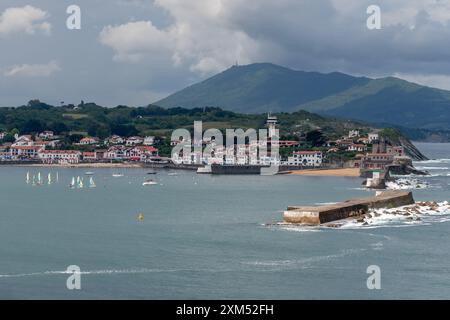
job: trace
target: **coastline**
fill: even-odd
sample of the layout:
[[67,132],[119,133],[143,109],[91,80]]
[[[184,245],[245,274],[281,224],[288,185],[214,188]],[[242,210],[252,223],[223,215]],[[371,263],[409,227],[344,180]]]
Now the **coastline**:
[[288,173],[289,174],[293,175],[316,176],[324,176],[347,177],[358,177],[360,176],[360,172],[359,168],[341,168],[337,169],[313,169],[297,170],[293,170]]

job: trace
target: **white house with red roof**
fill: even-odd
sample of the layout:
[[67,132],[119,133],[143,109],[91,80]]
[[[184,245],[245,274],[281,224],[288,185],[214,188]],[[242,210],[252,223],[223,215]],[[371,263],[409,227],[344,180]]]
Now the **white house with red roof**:
[[79,145],[91,145],[99,143],[99,139],[94,137],[85,137],[80,140]]

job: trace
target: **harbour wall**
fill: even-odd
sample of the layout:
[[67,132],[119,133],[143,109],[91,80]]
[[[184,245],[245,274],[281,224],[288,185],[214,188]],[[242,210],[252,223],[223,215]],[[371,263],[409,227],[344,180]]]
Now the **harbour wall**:
[[384,191],[379,193],[375,196],[371,197],[349,200],[331,205],[321,206],[289,206],[283,215],[284,221],[290,223],[314,225],[317,225],[338,220],[361,216],[367,214],[370,209],[377,208],[393,208],[411,204],[413,204],[414,200],[411,192],[399,191],[396,190],[392,191]]

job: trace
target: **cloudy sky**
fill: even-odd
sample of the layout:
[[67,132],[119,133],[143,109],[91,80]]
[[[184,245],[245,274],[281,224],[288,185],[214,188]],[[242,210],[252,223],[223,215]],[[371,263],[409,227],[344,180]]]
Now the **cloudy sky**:
[[[126,105],[146,105],[173,92],[223,70],[236,63],[270,62],[301,70],[328,72],[337,71],[373,77],[392,75],[423,84],[450,90],[450,0],[188,0],[4,0],[0,0],[0,106],[22,105],[34,97],[55,105],[62,101],[78,104],[80,100],[93,101],[106,106]],[[66,26],[66,8],[75,3],[82,9],[81,30],[68,30]],[[366,8],[374,3],[381,8],[381,30],[369,30],[366,25]]]

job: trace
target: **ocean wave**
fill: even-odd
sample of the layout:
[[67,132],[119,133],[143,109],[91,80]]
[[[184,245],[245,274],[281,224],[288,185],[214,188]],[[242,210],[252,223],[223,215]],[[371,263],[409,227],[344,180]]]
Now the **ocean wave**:
[[438,203],[434,202],[417,202],[416,204],[390,209],[376,209],[372,210],[363,218],[355,220],[346,220],[339,228],[346,229],[373,228],[388,227],[405,227],[428,224],[439,223],[450,221],[450,206],[448,201]]
[[444,159],[435,159],[420,161],[416,161],[413,163],[418,164],[431,164],[446,163],[450,163],[450,159],[442,158]]
[[364,248],[351,248],[349,249],[344,249],[334,254],[313,256],[300,259],[284,260],[275,260],[247,261],[243,261],[242,264],[250,266],[274,270],[286,269],[303,268],[310,268],[314,266],[314,264],[326,261],[329,261],[346,257],[350,255],[354,255],[368,250]]
[[436,167],[420,166],[415,167],[419,170],[449,170],[449,167]]

